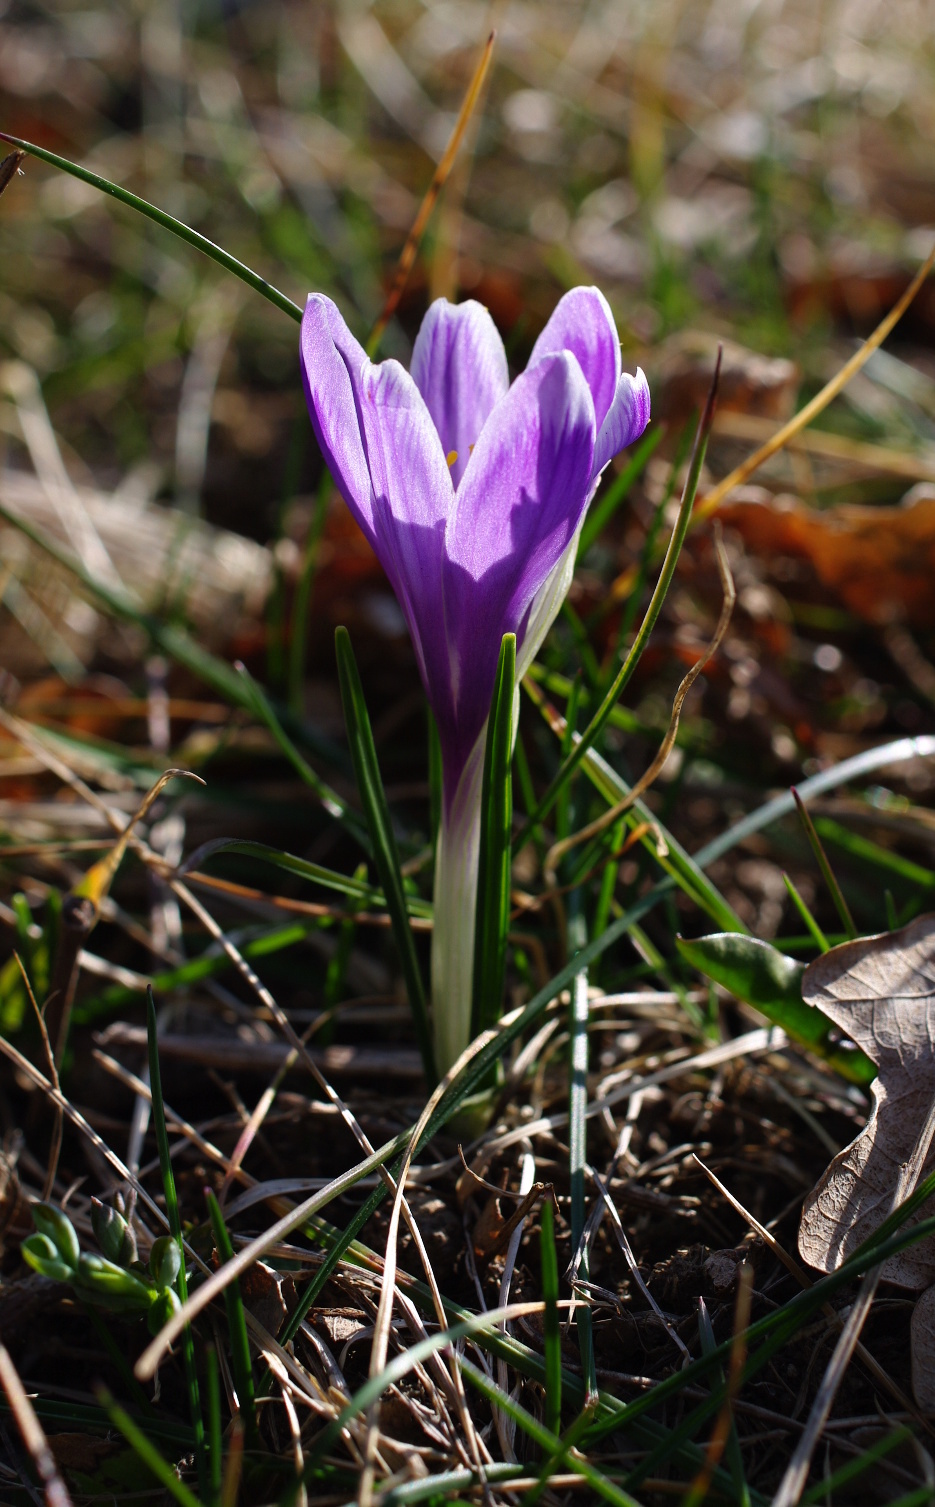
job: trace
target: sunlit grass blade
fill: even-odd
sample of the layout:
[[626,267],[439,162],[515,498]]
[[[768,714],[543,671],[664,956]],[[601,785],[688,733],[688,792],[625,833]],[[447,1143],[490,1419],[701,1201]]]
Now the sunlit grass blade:
[[346,726],[359,794],[370,834],[374,860],[386,900],[406,982],[416,1035],[427,1079],[433,1088],[437,1081],[425,990],[408,917],[408,909],[396,842],[378,764],[369,717],[349,636],[345,628],[338,627],[335,638],[339,680]]
[[[255,1445],[257,1438],[253,1374],[246,1321],[239,1282],[235,1280],[226,1287],[224,1293],[228,1321],[231,1361],[235,1386],[248,1445]],[[206,1188],[205,1193],[215,1242],[221,1264],[233,1258],[234,1252],[221,1209],[213,1192]]]
[[616,702],[625,689],[641,658],[667,595],[689,526],[715,412],[720,369],[720,352],[712,383],[697,431],[678,515],[655,589],[633,644],[622,666],[586,729],[548,786],[529,825],[541,820],[551,808],[559,793],[605,726]]
[[[150,987],[147,992],[147,1031],[153,1127],[156,1139],[168,1221],[170,1232],[179,1247],[180,1263],[176,1285],[182,1304],[187,1300],[188,1294],[181,1220],[169,1144],[161,1083],[161,1073],[158,1048],[155,998]],[[202,1412],[192,1330],[187,1324],[181,1336],[183,1359],[195,1445],[195,1454],[201,1495],[206,1496],[208,1481],[204,1424]]]
[[[588,976],[586,967],[579,967],[571,984],[569,1012],[570,1061],[569,1114],[569,1173],[571,1197],[570,1219],[572,1252],[578,1259],[577,1274],[585,1283],[589,1276],[589,1251],[581,1246],[585,1223],[585,1180],[587,1160],[588,1046]],[[597,1391],[590,1305],[585,1297],[574,1308],[583,1373],[588,1397]],[[582,898],[579,889],[569,895],[568,945],[571,956],[582,953],[587,943],[586,924],[581,910]]]
[[[669,507],[677,479],[688,456],[692,441],[690,422],[679,434],[671,461],[668,478],[647,529],[638,559],[615,583],[609,595],[593,614],[592,622],[613,608],[615,598],[626,593],[615,642],[607,657],[601,685],[601,696],[605,695],[614,675],[614,665],[622,658],[638,612],[652,564],[658,557],[658,540],[660,531],[669,511]],[[612,714],[612,719],[620,714],[619,705]]]
[[257,273],[198,232],[164,211],[103,176],[86,169],[47,149],[0,131],[0,139],[86,183],[140,213],[151,221],[202,252],[298,322],[302,320],[302,309],[284,294]]
[[666,434],[665,426],[657,426],[643,435],[625,466],[609,485],[598,503],[590,508],[579,537],[577,560],[581,561],[591,546],[597,539],[627,496],[633,483],[637,480],[657,447]]
[[151,1442],[147,1435],[115,1401],[107,1390],[102,1387],[97,1390],[98,1399],[110,1418],[112,1426],[120,1432],[159,1483],[166,1489],[181,1507],[206,1507],[182,1480]]
[[806,427],[837,396],[880,346],[911,304],[935,266],[935,244],[898,300],[852,356],[811,400],[754,453],[716,484],[699,503],[698,514],[699,519],[709,516],[729,494]]
[[794,786],[791,792],[814,855],[847,935],[851,939],[857,938],[858,932],[842,891],[825,853],[823,846],[810,816],[798,790]]
[[543,1333],[546,1378],[545,1385],[545,1424],[554,1435],[560,1433],[562,1398],[562,1364],[560,1327],[558,1309],[559,1280],[554,1230],[554,1207],[551,1198],[545,1197],[541,1207],[540,1253],[543,1297],[546,1306]]
[[823,953],[830,949],[830,944],[798,890],[788,874],[784,872],[782,876],[786,889],[799,915],[816,944]]
[[502,642],[488,724],[482,783],[482,800],[473,975],[472,1037],[499,1019],[502,1000],[510,909],[513,713],[515,679],[516,635],[507,633]]

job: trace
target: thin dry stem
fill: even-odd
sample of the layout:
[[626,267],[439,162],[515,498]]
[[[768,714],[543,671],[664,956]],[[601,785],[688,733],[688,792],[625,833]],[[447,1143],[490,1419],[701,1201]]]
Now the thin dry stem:
[[743,483],[767,460],[810,424],[843,389],[885,339],[908,308],[935,265],[935,244],[932,250],[901,297],[859,349],[815,397],[752,455],[737,467],[696,504],[694,515],[697,521],[712,514],[733,489]]
[[0,1381],[23,1440],[42,1482],[48,1507],[72,1507],[70,1495],[60,1475],[48,1441],[6,1348],[0,1343]]
[[410,275],[421,240],[435,204],[452,168],[469,123],[479,101],[492,59],[496,33],[491,31],[464,99],[453,131],[414,221],[400,256],[394,280],[380,315],[371,334],[367,347],[369,354],[374,352],[389,321],[393,316]]
[[[23,984],[33,1009],[39,1029],[51,1081],[56,1092],[60,1092],[60,1083],[56,1061],[43,1013],[38,1006],[27,972],[18,953],[14,953]],[[47,1168],[43,1186],[42,1199],[46,1202],[50,1197],[54,1187],[63,1140],[64,1114],[60,1104],[55,1105],[55,1118]]]

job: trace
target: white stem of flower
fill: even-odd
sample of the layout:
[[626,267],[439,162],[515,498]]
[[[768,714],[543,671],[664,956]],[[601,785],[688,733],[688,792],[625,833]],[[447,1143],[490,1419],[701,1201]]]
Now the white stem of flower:
[[434,885],[434,916],[431,962],[436,1067],[441,1075],[446,1072],[469,1044],[471,1033],[473,962],[481,819],[482,774],[486,734],[486,725],[468,761],[448,813],[442,813],[437,842]]
[[[480,837],[483,764],[486,741],[486,722],[466,764],[449,812],[442,814],[437,843],[434,886],[434,918],[431,964],[436,1069],[443,1075],[467,1047],[471,1038],[472,988]],[[573,574],[578,544],[577,532],[534,599],[524,640],[518,651],[513,717],[515,739],[519,710],[519,683],[531,664],[567,594]]]

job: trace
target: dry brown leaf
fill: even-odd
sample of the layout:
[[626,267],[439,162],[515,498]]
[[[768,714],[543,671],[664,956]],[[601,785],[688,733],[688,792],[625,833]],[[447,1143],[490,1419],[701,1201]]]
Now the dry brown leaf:
[[842,505],[821,510],[811,509],[793,497],[736,501],[720,507],[718,515],[726,526],[736,529],[751,552],[763,558],[785,555],[809,559],[823,584],[835,592],[848,608],[867,621],[882,624],[900,620],[922,629],[935,626],[935,593],[931,592],[935,566],[935,490],[926,482],[912,489],[900,507]]
[[719,346],[722,350],[718,398],[718,412],[736,412],[784,421],[792,415],[800,377],[799,370],[793,362],[782,358],[770,358],[737,343],[705,332],[690,330],[672,336],[654,353],[651,377],[654,417],[679,426],[704,407]]
[[[926,916],[895,932],[841,944],[808,966],[802,980],[803,999],[827,1014],[875,1063],[880,1071],[872,1086],[873,1105],[864,1130],[836,1156],[804,1205],[799,1234],[799,1252],[809,1265],[825,1272],[838,1268],[889,1215],[901,1165],[910,1158],[935,1094],[935,916]],[[935,1236],[888,1259],[881,1274],[887,1281],[918,1291],[935,1282]],[[928,1157],[922,1177],[935,1168],[935,1151]],[[915,1214],[916,1221],[932,1211],[930,1202]]]
[[911,1320],[911,1360],[913,1392],[919,1407],[927,1412],[935,1412],[935,1287],[931,1287],[924,1292],[916,1303]]

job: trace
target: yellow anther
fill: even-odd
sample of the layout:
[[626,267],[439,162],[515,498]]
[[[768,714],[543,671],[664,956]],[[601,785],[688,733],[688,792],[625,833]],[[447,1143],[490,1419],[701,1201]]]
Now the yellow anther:
[[451,450],[446,457],[448,467],[451,468],[456,462],[458,458],[458,452],[455,450]]

